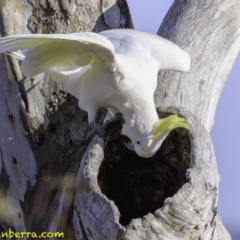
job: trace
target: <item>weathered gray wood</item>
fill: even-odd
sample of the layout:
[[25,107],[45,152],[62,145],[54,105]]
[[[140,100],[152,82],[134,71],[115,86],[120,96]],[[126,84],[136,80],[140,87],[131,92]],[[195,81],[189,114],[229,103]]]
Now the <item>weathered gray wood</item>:
[[[88,145],[85,135],[88,131],[87,114],[78,108],[77,100],[71,96],[49,79],[47,75],[42,74],[32,79],[24,79],[19,70],[19,64],[15,59],[3,55],[0,64],[0,70],[1,94],[0,98],[1,114],[0,134],[1,138],[0,147],[0,184],[1,194],[7,195],[5,200],[13,200],[12,208],[5,215],[5,221],[1,220],[1,229],[7,229],[9,226],[17,231],[33,230],[38,231],[53,231],[60,230],[65,231],[66,237],[73,237],[70,217],[72,210],[72,204],[76,186],[68,179],[73,179],[81,160],[81,156]],[[56,0],[15,0],[11,1],[3,0],[0,5],[1,36],[26,33],[48,33],[59,32],[63,33],[85,31],[101,31],[109,28],[132,27],[131,18],[125,1],[106,0],[102,1],[92,1],[78,0],[74,1]],[[114,21],[109,20],[114,15]]]
[[192,60],[191,72],[185,74],[170,72],[162,72],[158,82],[160,83],[156,92],[156,106],[162,106],[177,105],[185,108],[192,112],[201,122],[209,132],[213,124],[216,106],[223,87],[240,49],[240,19],[239,15],[240,9],[240,2],[236,0],[229,1],[225,0],[207,0],[203,1],[191,0],[184,1],[176,0],[166,16],[158,32],[159,35],[174,42],[190,53]]
[[[240,49],[240,19],[239,15],[240,9],[240,2],[237,0],[230,1],[218,0],[212,1],[175,1],[164,20],[158,32],[158,34],[176,43],[181,46],[190,53],[192,60],[192,67],[190,72],[186,74],[180,74],[163,72],[158,80],[162,83],[156,92],[156,106],[169,106],[171,105],[184,107],[193,113],[201,122],[206,129],[210,132],[212,126],[214,122],[214,116],[218,100],[231,69]],[[216,227],[212,234],[212,239],[229,239],[220,219],[217,217],[215,221]],[[213,172],[212,175],[217,174],[217,172]]]
[[[176,0],[166,16],[158,34],[171,40],[190,52],[193,61],[191,71],[186,74],[167,72],[160,73],[158,88],[155,97],[159,113],[178,113],[185,117],[190,126],[190,135],[181,130],[173,132],[155,159],[151,159],[134,171],[136,156],[119,143],[119,130],[121,121],[108,124],[108,137],[112,140],[104,142],[102,138],[89,132],[86,114],[78,109],[76,100],[49,79],[47,75],[40,75],[33,79],[24,79],[24,90],[18,64],[11,58],[4,56],[0,63],[1,92],[0,96],[1,116],[0,132],[1,136],[0,147],[0,186],[7,199],[13,199],[13,204],[7,206],[12,209],[3,222],[0,216],[1,229],[5,229],[9,226],[19,231],[31,230],[46,231],[64,231],[69,238],[98,240],[129,239],[207,239],[225,240],[230,238],[216,212],[219,177],[213,148],[209,134],[218,98],[240,46],[239,37],[240,22],[239,18],[240,4],[238,0],[208,0],[200,2],[196,0]],[[2,0],[0,4],[1,34],[6,35],[32,32],[39,33],[89,31],[93,30],[97,32],[107,28],[132,27],[131,19],[125,1],[106,0],[102,1],[28,0],[15,1]],[[139,210],[133,203],[139,204],[147,193],[154,204],[156,198],[165,200],[163,204],[159,199],[158,207],[150,210],[148,214],[135,212],[129,218],[119,202],[119,192],[113,189],[112,179],[125,185],[124,176],[128,173],[129,185],[138,188],[140,192],[135,192],[130,196],[134,199],[127,209]],[[157,181],[157,188],[145,187],[144,182],[135,183],[146,175]],[[147,169],[148,162],[156,167],[157,171]],[[112,169],[116,178],[110,174]],[[104,118],[103,111],[99,120]],[[170,194],[167,188],[172,188]],[[118,142],[114,143],[114,136]]]
[[[189,52],[192,58],[192,67],[190,72],[185,74],[169,72],[160,72],[158,88],[155,95],[156,106],[164,112],[180,112],[187,120],[191,128],[191,165],[187,173],[188,182],[172,197],[167,199],[162,207],[152,214],[150,213],[141,219],[134,219],[124,230],[121,225],[115,226],[113,230],[119,239],[207,239],[225,240],[231,238],[222,223],[217,213],[217,201],[219,177],[213,148],[209,134],[213,121],[216,105],[220,94],[240,47],[240,20],[239,16],[240,6],[239,1],[201,1],[179,1],[174,2],[159,31],[160,35],[176,43]],[[94,152],[83,160],[87,163],[81,166],[79,176],[85,176],[85,186],[80,194],[86,195],[90,194],[98,195],[98,202],[102,202],[105,198],[96,188],[95,177],[87,177],[89,172],[99,171],[91,168],[94,162],[102,162],[99,152],[105,147],[95,138],[90,144],[94,145],[88,150]],[[80,209],[84,216],[91,220],[89,228],[94,225],[94,229],[98,228],[99,239],[112,239],[110,235],[105,231],[106,219],[103,224],[100,216],[106,216],[105,212],[101,213],[98,219],[93,220],[98,211],[92,211],[87,202],[82,200]],[[120,218],[117,209],[113,209],[116,218]],[[109,192],[102,187],[102,192]],[[113,208],[111,201],[108,208]],[[110,220],[114,225],[116,220]],[[182,106],[186,110],[180,110]],[[110,216],[108,220],[114,218]]]
[[191,154],[191,165],[186,174],[188,182],[173,196],[165,200],[163,206],[152,214],[150,213],[142,218],[134,219],[128,226],[124,227],[118,224],[119,218],[119,212],[115,205],[110,201],[101,193],[96,181],[99,166],[102,161],[104,144],[101,138],[94,138],[91,143],[87,152],[82,160],[78,175],[80,184],[79,189],[79,198],[76,203],[74,213],[76,221],[74,225],[77,226],[79,219],[85,222],[84,226],[91,231],[93,235],[93,239],[122,239],[126,240],[137,239],[200,239],[230,239],[230,236],[223,226],[217,212],[217,197],[219,178],[214,152],[211,140],[207,131],[193,115],[182,109],[171,108],[159,109],[163,112],[170,112],[184,116],[189,124],[191,133],[190,135],[192,151]]

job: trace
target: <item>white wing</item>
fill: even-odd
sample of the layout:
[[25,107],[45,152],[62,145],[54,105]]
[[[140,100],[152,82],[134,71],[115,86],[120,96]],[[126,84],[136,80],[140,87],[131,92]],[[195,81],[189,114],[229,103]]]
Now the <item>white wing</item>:
[[159,70],[171,70],[185,72],[189,71],[190,67],[191,61],[189,54],[185,51],[180,48],[175,44],[159,36],[152,34],[144,32],[128,29],[116,29],[104,31],[99,33],[106,38],[111,41],[115,48],[116,53],[124,55],[127,55],[132,58],[136,57],[137,62],[141,60],[148,64],[154,60],[157,62]]
[[21,66],[24,74],[28,76],[34,76],[44,71],[51,70],[60,74],[65,70],[65,75],[71,74],[72,70],[75,74],[78,69],[91,63],[94,59],[98,59],[109,68],[118,67],[120,62],[116,63],[118,58],[123,60],[124,65],[126,57],[135,61],[143,61],[150,64],[154,61],[158,64],[159,70],[163,70],[188,71],[190,67],[190,58],[189,54],[171,42],[156,35],[129,29],[116,29],[101,32],[98,34],[90,32],[75,33],[69,34],[31,34],[11,36],[0,39],[0,53],[8,51],[9,52],[21,51],[25,57]]
[[56,71],[60,74],[63,71],[75,71],[81,67],[88,65],[95,59],[99,59],[109,67],[113,66],[115,63],[115,52],[113,44],[106,38],[98,34],[90,32],[82,32],[84,33],[62,34],[31,34],[11,36],[0,39],[0,53],[7,52],[14,52],[20,50],[25,57],[21,66],[23,73],[27,76],[34,76],[42,72],[50,70]]
[[[34,76],[44,71],[48,71],[54,80],[63,86],[70,93],[79,99],[79,103],[83,109],[86,104],[90,101],[90,92],[94,97],[94,103],[101,102],[100,106],[113,107],[119,110],[122,104],[114,92],[119,91],[124,97],[130,101],[128,94],[131,95],[131,102],[134,104],[140,101],[143,97],[141,93],[144,92],[145,100],[152,101],[154,92],[157,85],[157,72],[162,69],[180,71],[188,71],[190,67],[190,58],[189,54],[171,42],[156,35],[129,29],[116,29],[101,32],[98,34],[90,32],[75,33],[69,34],[31,34],[11,36],[0,39],[0,53],[21,51],[24,57],[21,67],[24,74],[28,76]],[[112,106],[108,106],[106,102],[111,100]]]

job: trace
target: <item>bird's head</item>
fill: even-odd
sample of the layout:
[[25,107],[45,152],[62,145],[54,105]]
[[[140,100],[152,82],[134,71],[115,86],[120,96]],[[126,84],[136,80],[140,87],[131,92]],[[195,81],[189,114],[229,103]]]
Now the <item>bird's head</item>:
[[150,132],[146,132],[142,134],[135,130],[127,126],[124,126],[122,133],[130,138],[132,142],[127,143],[126,145],[129,149],[134,151],[141,157],[145,158],[149,158],[153,156],[158,150],[167,136],[173,129],[181,127],[184,128],[189,129],[189,128],[184,119],[179,117],[176,115],[171,115],[168,117],[163,119],[159,119],[155,124]]

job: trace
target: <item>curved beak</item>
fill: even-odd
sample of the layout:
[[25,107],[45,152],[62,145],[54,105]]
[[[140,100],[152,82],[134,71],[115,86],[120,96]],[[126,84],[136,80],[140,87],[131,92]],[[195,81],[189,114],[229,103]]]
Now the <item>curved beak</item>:
[[135,151],[134,146],[132,142],[132,141],[127,142],[123,141],[124,145],[130,150],[133,151]]

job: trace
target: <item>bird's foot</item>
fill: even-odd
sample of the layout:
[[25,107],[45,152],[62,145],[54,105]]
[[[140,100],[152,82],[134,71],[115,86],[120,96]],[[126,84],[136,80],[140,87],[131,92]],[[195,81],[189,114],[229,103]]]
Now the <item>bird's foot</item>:
[[104,127],[103,127],[100,125],[95,121],[91,123],[90,122],[90,127],[93,129],[90,131],[90,135],[94,133],[96,133],[101,137],[104,139],[106,138],[106,133]]

